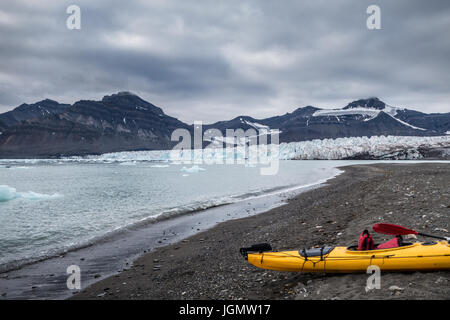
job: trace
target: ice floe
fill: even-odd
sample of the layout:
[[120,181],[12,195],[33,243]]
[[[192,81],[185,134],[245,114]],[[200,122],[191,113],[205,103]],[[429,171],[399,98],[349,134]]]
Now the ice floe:
[[27,199],[32,200],[42,200],[56,198],[61,196],[60,194],[56,193],[52,195],[44,194],[37,193],[32,191],[23,192],[19,192],[14,188],[7,185],[0,185],[0,202],[4,202],[19,198]]
[[181,171],[189,173],[197,173],[203,171],[205,171],[205,169],[198,166],[199,165],[195,165],[189,168],[185,167],[184,166],[181,170]]

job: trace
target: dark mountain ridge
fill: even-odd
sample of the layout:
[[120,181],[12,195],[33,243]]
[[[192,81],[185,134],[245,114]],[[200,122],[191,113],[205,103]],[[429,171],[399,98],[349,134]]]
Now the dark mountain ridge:
[[[179,141],[171,141],[171,133],[177,129],[186,129],[193,133],[193,126],[165,114],[162,109],[129,92],[121,92],[103,97],[102,101],[80,100],[71,105],[63,104],[48,99],[32,104],[23,104],[13,110],[0,115],[0,158],[56,157],[75,155],[97,154],[122,151],[170,149]],[[226,121],[221,121],[211,124],[203,125],[203,130],[219,129],[224,137],[227,129],[277,129],[280,133],[280,142],[288,142],[330,138],[385,135],[418,136],[431,136],[446,135],[450,128],[450,113],[438,114],[428,114],[416,111],[389,106],[377,98],[355,100],[341,109],[326,110],[310,106],[299,108],[290,113],[263,119],[242,116]]]
[[23,121],[43,117],[50,114],[58,114],[63,112],[71,105],[67,104],[60,104],[54,100],[47,99],[40,101],[33,104],[23,104],[19,106],[13,110],[0,114],[0,132],[6,128],[11,126],[16,125]]
[[121,92],[110,96],[106,96],[100,101],[81,100],[66,108],[63,112],[44,115],[39,117],[26,120],[6,128],[0,136],[0,157],[56,157],[66,155],[75,155],[96,154],[128,150],[166,149],[174,146],[174,142],[170,141],[172,131],[178,128],[191,129],[188,125],[172,117],[168,116],[159,108],[130,93]]

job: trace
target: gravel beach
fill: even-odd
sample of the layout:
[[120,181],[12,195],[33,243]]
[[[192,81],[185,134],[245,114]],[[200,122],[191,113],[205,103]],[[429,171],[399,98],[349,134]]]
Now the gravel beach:
[[[450,299],[450,272],[381,273],[381,289],[365,291],[368,274],[329,275],[292,273],[261,270],[247,263],[239,253],[239,248],[257,243],[269,242],[276,251],[312,247],[316,245],[355,245],[362,230],[380,222],[399,224],[423,232],[449,236],[450,212],[450,163],[411,164],[384,164],[341,167],[346,172],[327,182],[324,187],[305,192],[290,200],[287,204],[255,216],[221,223],[215,227],[175,244],[156,249],[136,260],[131,268],[96,283],[75,295],[71,299],[383,299]],[[387,240],[389,236],[372,234],[376,242]]]

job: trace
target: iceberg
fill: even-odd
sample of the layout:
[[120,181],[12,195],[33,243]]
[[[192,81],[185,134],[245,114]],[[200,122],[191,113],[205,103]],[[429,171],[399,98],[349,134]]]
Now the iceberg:
[[21,198],[32,200],[42,200],[56,198],[61,196],[60,194],[56,193],[52,195],[44,194],[37,193],[32,191],[24,192],[19,192],[14,188],[7,185],[0,185],[0,202],[6,202],[14,199]]
[[198,166],[199,165],[195,165],[190,168],[184,167],[181,169],[181,171],[189,173],[197,173],[201,171],[205,171],[205,169]]
[[18,195],[15,188],[10,187],[6,185],[0,185],[0,202],[5,202],[14,199],[18,197]]

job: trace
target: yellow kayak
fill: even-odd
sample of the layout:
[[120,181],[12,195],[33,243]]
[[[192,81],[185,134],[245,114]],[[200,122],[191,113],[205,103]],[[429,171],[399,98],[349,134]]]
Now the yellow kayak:
[[[419,271],[450,270],[450,246],[448,241],[440,241],[438,242],[424,242],[408,244],[395,248],[358,251],[355,246],[351,247],[325,247],[294,251],[268,252],[270,245],[266,244],[256,245],[250,248],[242,248],[241,252],[248,261],[250,263],[260,268],[272,270],[298,272],[344,273],[365,272],[370,265],[376,265],[383,271]],[[247,253],[251,251],[258,251],[258,253]]]

